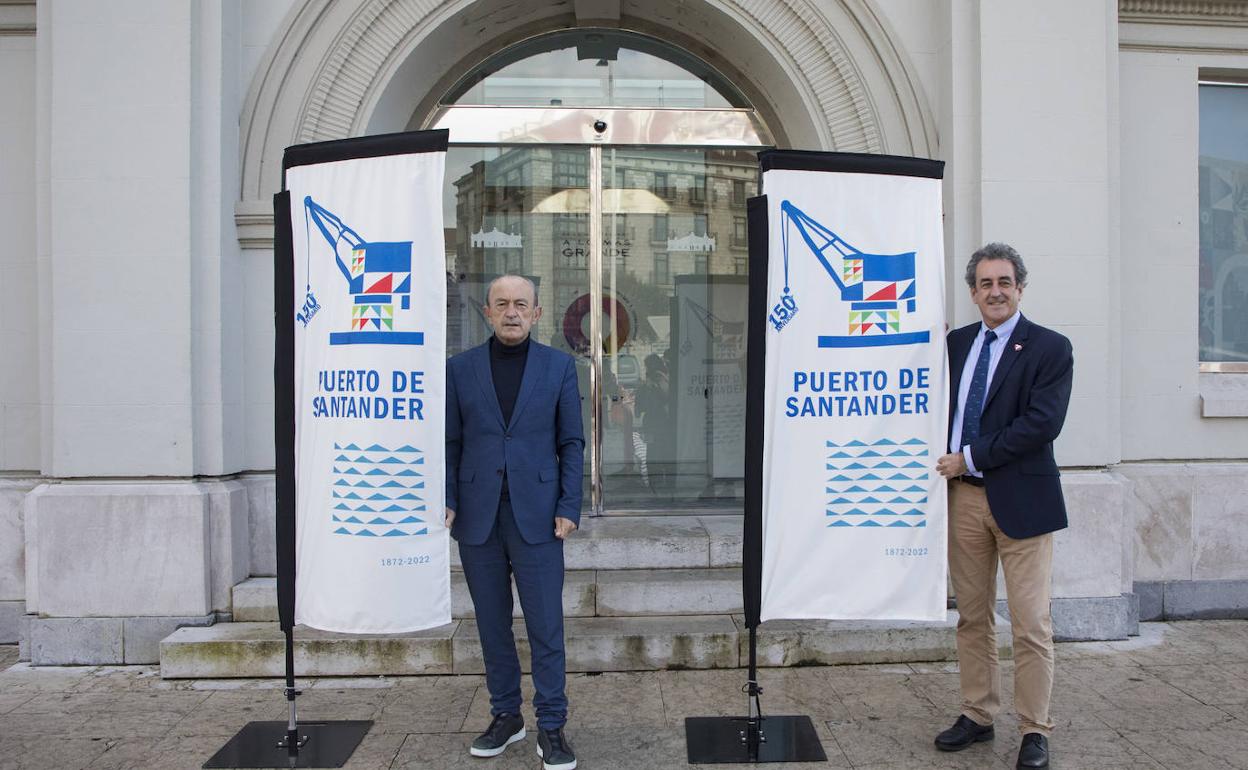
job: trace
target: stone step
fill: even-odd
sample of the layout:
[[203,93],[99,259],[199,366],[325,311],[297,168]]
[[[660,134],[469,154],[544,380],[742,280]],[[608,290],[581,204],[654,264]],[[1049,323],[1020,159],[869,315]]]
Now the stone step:
[[[665,617],[589,618],[565,620],[566,670],[574,672],[731,668],[739,666],[737,625],[731,616],[704,615],[689,617]],[[481,674],[485,671],[475,621],[464,620],[454,640],[456,673]],[[523,672],[530,672],[530,650],[524,621],[518,619],[512,627]]]
[[[748,662],[748,637],[741,615],[726,615],[569,618],[564,622],[568,670],[577,672],[739,667]],[[942,623],[834,621],[768,621],[757,632],[760,666],[938,661],[955,659],[956,612],[952,611]],[[297,627],[295,634],[295,662],[297,676],[350,676],[482,673],[483,665],[474,620],[456,620],[447,626],[407,635],[343,635]],[[160,644],[161,673],[166,678],[276,677],[284,674],[284,640],[276,623],[236,622],[207,627],[181,628]],[[513,626],[523,668],[529,669],[527,633],[522,620]],[[1001,657],[1011,657],[1012,648],[1008,625],[998,619],[998,636]]]
[[[595,614],[596,586],[594,570],[570,570],[565,573],[563,592],[563,605],[565,618],[580,617],[591,617]],[[475,612],[468,587],[463,573],[458,570],[451,570],[451,581],[452,616],[457,619],[475,617]],[[522,617],[522,611],[514,581],[512,585],[513,605],[513,617]]]
[[743,612],[742,587],[742,572],[740,568],[702,568],[696,569],[619,570],[598,570],[596,577],[596,615],[609,617],[632,616],[674,616],[739,614]]
[[[958,615],[956,610],[949,610],[943,622],[835,620],[771,620],[760,624],[757,634],[757,658],[759,666],[771,667],[922,662],[956,660],[956,627]],[[998,656],[1002,659],[1012,658],[1012,635],[1009,622],[995,615]],[[741,616],[737,617],[742,665],[748,664],[748,631]]]
[[[743,517],[739,514],[582,517],[580,530],[567,539],[565,547],[565,564],[567,569],[641,569],[731,567],[741,567]],[[451,547],[451,566],[459,567],[458,547]]]
[[277,594],[276,577],[252,577],[233,586],[232,593],[232,619],[236,622],[278,622]]
[[[582,530],[568,539],[564,556],[568,571],[564,595],[565,617],[684,614],[723,614],[740,611],[739,576],[731,579],[723,570],[741,566],[742,515],[729,514],[693,516],[670,515],[584,518]],[[276,578],[255,577],[238,584],[233,589],[233,620],[245,622],[277,621]],[[452,572],[452,611],[455,618],[472,617],[471,603],[460,572]],[[711,570],[715,575],[671,575],[652,577],[626,577],[615,574],[625,570]],[[610,586],[612,594],[603,609],[598,607],[597,589]],[[623,593],[633,588],[654,600],[647,603]],[[458,548],[451,547],[452,568],[459,568]],[[612,577],[594,579],[594,570],[612,572]],[[731,597],[733,579],[738,586],[735,602]],[[704,605],[700,600],[714,598],[713,603]]]
[[[277,604],[276,577],[251,578],[236,585],[233,590],[233,620],[244,622],[276,622],[279,618]],[[565,617],[590,617],[594,615],[596,590],[595,575],[592,570],[572,570],[565,574],[563,601]],[[451,582],[452,615],[455,619],[473,617],[474,613],[470,595],[462,571],[452,569]],[[514,617],[521,617],[521,608],[513,586]]]
[[[624,570],[571,570],[566,572],[563,599],[565,617],[734,614],[742,612],[741,570],[737,568],[704,568],[698,569]],[[274,622],[278,620],[275,578],[248,578],[235,586],[233,592],[233,620],[241,622]],[[475,617],[469,592],[462,571],[452,570],[452,614],[455,619]],[[514,617],[521,617],[521,608],[513,586]]]
[[[368,676],[402,674],[453,674],[453,637],[460,623],[456,621],[448,625],[415,633],[391,635],[351,635],[319,631],[300,626],[295,628],[294,661],[298,676]],[[160,665],[163,678],[279,677],[285,674],[284,637],[277,622],[230,622],[207,627],[183,627],[160,643]]]

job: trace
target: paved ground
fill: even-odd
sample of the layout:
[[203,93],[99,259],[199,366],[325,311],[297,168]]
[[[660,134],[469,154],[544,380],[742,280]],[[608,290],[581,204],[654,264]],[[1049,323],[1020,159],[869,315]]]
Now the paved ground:
[[[1059,726],[1052,743],[1055,768],[1248,768],[1248,621],[1143,624],[1141,636],[1124,642],[1059,645],[1054,711]],[[248,720],[285,718],[279,683],[266,680],[162,681],[155,667],[32,668],[16,662],[16,647],[0,647],[0,768],[197,768]],[[814,719],[830,762],[799,767],[1010,768],[1017,749],[1016,721],[1000,718],[996,741],[953,755],[936,752],[931,738],[956,717],[957,673],[953,664],[763,669],[764,708],[766,712],[806,714]],[[302,681],[301,717],[376,720],[349,767],[506,770],[539,768],[532,736],[494,760],[473,760],[465,752],[472,735],[488,722],[488,697],[479,675]],[[586,769],[685,768],[684,717],[742,712],[742,670],[572,675],[569,734]]]

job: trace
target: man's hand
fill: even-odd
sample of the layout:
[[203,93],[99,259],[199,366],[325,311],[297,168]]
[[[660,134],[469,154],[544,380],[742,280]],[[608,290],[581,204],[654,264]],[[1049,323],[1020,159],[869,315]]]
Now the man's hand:
[[448,506],[445,510],[445,525],[447,529],[451,528],[455,518],[456,512]]
[[951,479],[965,474],[968,470],[964,456],[961,452],[955,453],[946,454],[939,458],[936,465],[936,469],[941,475],[947,479]]
[[555,536],[561,540],[566,539],[567,536],[577,529],[577,524],[567,518],[561,517],[555,517]]

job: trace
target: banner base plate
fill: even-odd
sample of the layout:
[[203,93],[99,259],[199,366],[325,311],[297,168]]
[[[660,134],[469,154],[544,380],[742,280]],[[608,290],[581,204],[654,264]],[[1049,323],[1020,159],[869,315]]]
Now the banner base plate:
[[373,724],[373,721],[301,721],[297,723],[301,746],[294,752],[278,745],[285,742],[288,724],[284,721],[254,721],[248,723],[201,767],[206,768],[340,768],[348,761]]
[[745,717],[688,717],[685,721],[688,764],[799,762],[812,762],[827,761],[826,755],[809,716],[768,716],[758,719],[760,738],[752,747],[748,738],[749,720]]

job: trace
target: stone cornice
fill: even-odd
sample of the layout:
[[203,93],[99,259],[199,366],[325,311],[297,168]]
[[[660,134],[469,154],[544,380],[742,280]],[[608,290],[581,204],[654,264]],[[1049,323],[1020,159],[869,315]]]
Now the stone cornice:
[[1162,24],[1233,26],[1248,26],[1248,0],[1118,0],[1119,22]]

